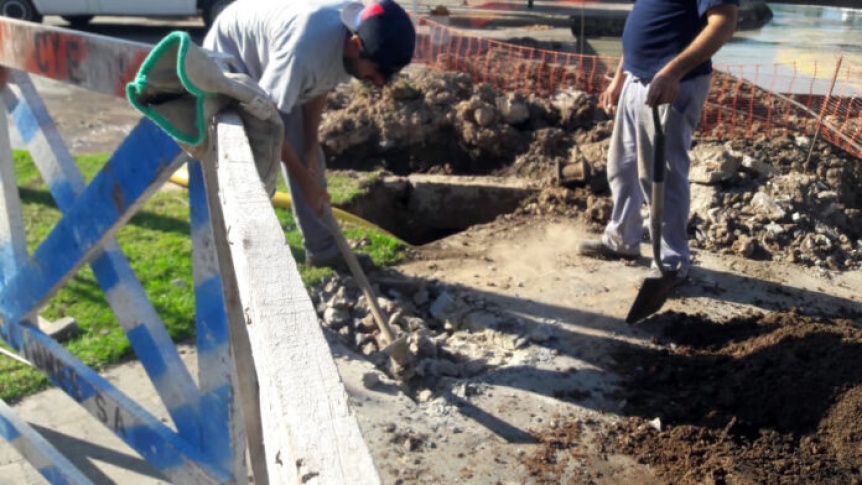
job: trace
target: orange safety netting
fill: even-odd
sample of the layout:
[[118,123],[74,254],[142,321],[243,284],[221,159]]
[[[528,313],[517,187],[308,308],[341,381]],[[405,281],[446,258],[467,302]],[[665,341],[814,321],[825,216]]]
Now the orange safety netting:
[[[724,138],[772,136],[791,133],[812,136],[819,130],[819,136],[857,157],[862,158],[862,68],[842,59],[830,62],[810,61],[749,65],[717,65],[699,128],[702,133]],[[504,91],[517,91],[545,97],[564,91],[578,90],[597,95],[606,88],[618,63],[619,58],[550,51],[483,38],[419,17],[415,61],[444,70],[468,73],[477,82],[488,83]]]

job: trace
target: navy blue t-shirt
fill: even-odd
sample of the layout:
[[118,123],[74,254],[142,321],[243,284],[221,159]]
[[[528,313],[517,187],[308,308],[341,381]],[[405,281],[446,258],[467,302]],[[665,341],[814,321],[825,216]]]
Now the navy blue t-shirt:
[[[622,38],[623,50],[623,68],[638,78],[649,80],[663,67],[685,49],[707,24],[705,14],[708,9],[723,4],[739,5],[739,0],[636,0],[626,22]],[[687,73],[683,80],[712,72],[712,63],[708,60]]]

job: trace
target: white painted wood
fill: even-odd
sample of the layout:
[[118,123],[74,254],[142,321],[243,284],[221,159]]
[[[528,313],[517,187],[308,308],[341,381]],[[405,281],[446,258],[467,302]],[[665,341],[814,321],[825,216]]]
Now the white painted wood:
[[[228,237],[230,225],[225,222],[225,215],[221,200],[221,190],[218,169],[220,162],[217,151],[213,151],[201,165],[204,181],[216,257],[221,277],[223,295],[228,322],[229,342],[234,372],[237,376],[237,388],[233,390],[239,393],[239,399],[233,399],[229,415],[241,414],[244,422],[252,471],[256,484],[268,485],[270,480],[261,412],[260,387],[249,336],[245,326],[246,322],[245,307],[240,300],[237,276],[235,272],[232,253]],[[247,139],[244,147],[250,150]],[[238,405],[240,409],[232,408]]]
[[[208,197],[218,196],[209,202],[223,279],[233,274],[233,294],[226,288],[232,343],[247,333],[259,381],[261,419],[269,480],[273,484],[297,483],[310,484],[379,484],[380,479],[358,424],[348,405],[348,397],[280,226],[256,170],[246,135],[239,117],[232,113],[221,116],[217,128],[218,150],[217,166],[204,165]],[[233,348],[238,367],[246,350]],[[230,261],[233,266],[227,271],[223,263]],[[249,377],[240,370],[240,382]]]
[[[27,253],[24,226],[11,149],[8,119],[5,107],[0,102],[0,254],[0,283],[8,280],[10,276],[16,273],[17,269],[27,258]],[[10,89],[7,87],[0,87],[0,89]]]

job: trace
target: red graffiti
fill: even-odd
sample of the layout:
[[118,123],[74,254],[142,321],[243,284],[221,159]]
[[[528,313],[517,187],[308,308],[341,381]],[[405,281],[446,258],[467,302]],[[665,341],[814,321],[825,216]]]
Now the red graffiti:
[[59,80],[80,81],[80,67],[86,56],[86,45],[82,39],[56,32],[36,32],[33,37],[34,42],[33,55],[29,56],[27,70],[34,73]]
[[126,94],[126,85],[134,80],[141,65],[149,53],[148,51],[143,51],[132,56],[131,62],[123,60],[120,65],[120,78],[115,86],[115,90],[114,94],[119,97],[125,98]]

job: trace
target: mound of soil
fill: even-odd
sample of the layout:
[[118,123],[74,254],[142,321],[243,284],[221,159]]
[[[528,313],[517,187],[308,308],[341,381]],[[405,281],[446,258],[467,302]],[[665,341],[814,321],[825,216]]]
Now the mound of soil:
[[615,357],[627,382],[625,413],[636,418],[623,421],[605,434],[606,450],[632,455],[655,469],[658,476],[672,483],[862,483],[862,333],[857,314],[840,319],[805,314],[799,310],[768,314],[754,314],[721,322],[671,312],[654,318],[649,324],[663,326],[660,349],[621,348]]

